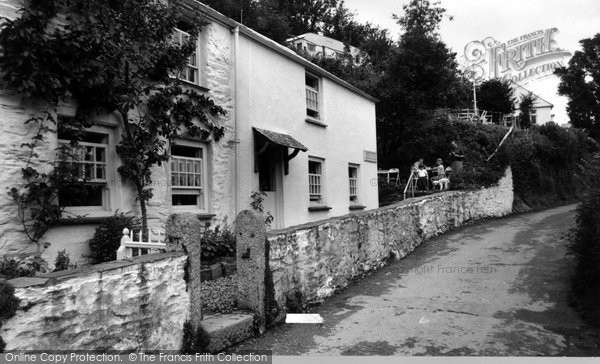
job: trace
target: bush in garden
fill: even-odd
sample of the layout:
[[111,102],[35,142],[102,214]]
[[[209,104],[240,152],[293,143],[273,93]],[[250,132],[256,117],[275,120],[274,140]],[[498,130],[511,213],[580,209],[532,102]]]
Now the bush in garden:
[[4,257],[0,261],[0,278],[11,279],[21,277],[32,277],[38,272],[45,272],[47,269],[47,263],[41,258],[33,256],[28,256],[23,258],[19,257],[14,257],[10,258]]
[[225,218],[222,225],[217,225],[211,229],[211,223],[206,223],[204,232],[201,238],[201,260],[212,261],[216,259],[226,257],[235,257],[236,245],[235,236]]
[[67,254],[66,249],[58,252],[57,256],[55,260],[55,267],[54,272],[59,271],[68,270],[70,267],[70,257],[68,253]]
[[[19,299],[14,295],[15,291],[13,287],[4,279],[0,279],[0,327],[4,321],[14,316],[19,305]],[[5,343],[0,336],[0,353],[4,351]]]
[[104,220],[96,230],[93,237],[88,242],[91,253],[87,256],[90,260],[92,264],[96,264],[116,260],[116,253],[119,247],[122,236],[122,232],[124,228],[132,229],[140,226],[141,222],[139,218],[128,214],[116,212],[115,215]]

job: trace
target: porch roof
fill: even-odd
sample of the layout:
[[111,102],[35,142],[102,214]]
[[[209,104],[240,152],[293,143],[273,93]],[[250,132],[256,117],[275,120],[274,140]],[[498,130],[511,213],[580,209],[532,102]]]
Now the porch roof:
[[253,128],[255,131],[266,138],[271,142],[278,145],[289,148],[296,149],[306,152],[309,149],[289,135],[258,128],[254,127]]

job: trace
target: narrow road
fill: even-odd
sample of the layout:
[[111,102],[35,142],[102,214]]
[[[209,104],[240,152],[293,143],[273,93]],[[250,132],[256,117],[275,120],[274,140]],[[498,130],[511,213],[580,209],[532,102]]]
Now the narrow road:
[[568,304],[568,296],[574,261],[567,253],[565,236],[574,225],[575,207],[571,205],[541,212],[511,217],[464,227],[424,243],[408,256],[354,284],[310,311],[323,315],[324,324],[284,324],[271,330],[259,338],[252,339],[231,350],[272,350],[277,355],[365,355],[558,356],[599,356],[600,335],[587,327]]

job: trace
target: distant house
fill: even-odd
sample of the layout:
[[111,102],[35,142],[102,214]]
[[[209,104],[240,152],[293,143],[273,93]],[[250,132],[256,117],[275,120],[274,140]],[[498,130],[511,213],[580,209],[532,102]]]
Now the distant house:
[[[196,1],[185,0],[186,7],[200,11],[208,21],[199,38],[196,52],[184,71],[187,86],[209,95],[228,112],[218,122],[226,127],[225,137],[219,142],[183,137],[172,148],[171,162],[155,167],[152,175],[154,195],[148,205],[149,225],[160,231],[170,213],[192,212],[200,219],[220,224],[226,217],[231,224],[239,211],[250,208],[251,194],[257,190],[265,193],[264,209],[274,216],[272,227],[276,229],[378,207],[375,108],[376,99],[304,59],[292,51]],[[44,254],[46,261],[53,262],[59,250],[68,249],[72,262],[77,263],[88,250],[86,242],[92,235],[99,222],[118,211],[138,213],[139,207],[135,200],[135,189],[122,179],[117,170],[121,163],[114,149],[123,134],[116,115],[99,115],[82,143],[82,163],[89,163],[98,171],[84,196],[60,196],[59,201],[68,211],[86,217],[76,221],[66,218],[44,236],[51,245]],[[7,187],[20,185],[24,151],[19,146],[30,139],[33,133],[23,123],[37,111],[30,102],[4,90],[0,95],[0,151],[3,157],[3,172],[0,176],[0,185]],[[0,255],[27,253],[32,250],[16,220],[16,206],[6,193],[0,196]],[[40,153],[42,162],[56,159],[56,147],[63,142],[60,135],[48,135],[48,145]],[[59,111],[61,119],[73,116],[75,111],[73,105],[63,105]],[[181,40],[187,36],[183,30],[174,30]]]
[[523,96],[527,95],[531,93],[533,95],[534,99],[533,109],[531,113],[531,120],[532,124],[542,125],[548,122],[553,121],[553,117],[552,110],[554,105],[522,86],[516,83],[511,81],[511,85],[514,91],[514,96],[516,99],[516,106],[515,116],[518,116],[520,114],[519,105]]
[[347,46],[341,41],[321,35],[313,33],[308,33],[285,40],[285,44],[289,47],[299,52],[303,52],[313,57],[320,57],[341,59],[344,56],[351,56],[354,61],[361,60],[363,56],[364,56],[359,48],[352,46]]

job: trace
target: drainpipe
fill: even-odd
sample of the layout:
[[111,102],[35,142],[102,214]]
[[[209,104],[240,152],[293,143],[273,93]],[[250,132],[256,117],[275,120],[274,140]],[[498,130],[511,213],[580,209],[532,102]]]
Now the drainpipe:
[[234,45],[233,49],[234,53],[233,59],[234,65],[234,127],[235,131],[234,148],[234,189],[233,194],[235,210],[233,219],[235,220],[239,212],[238,191],[239,184],[238,157],[239,152],[238,147],[240,142],[239,139],[238,129],[239,125],[238,121],[239,117],[238,104],[239,91],[238,86],[238,74],[240,66],[239,63],[239,26],[236,26],[233,30],[232,28]]

